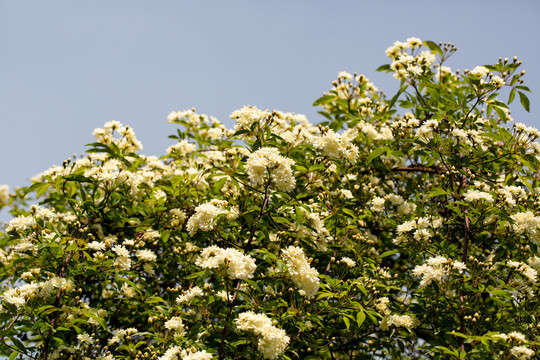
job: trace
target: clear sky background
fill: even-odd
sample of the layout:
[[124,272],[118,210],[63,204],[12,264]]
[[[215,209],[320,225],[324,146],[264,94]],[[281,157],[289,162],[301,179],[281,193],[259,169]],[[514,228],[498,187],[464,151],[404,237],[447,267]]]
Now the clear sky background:
[[169,111],[192,108],[225,121],[232,111],[247,105],[306,114],[313,123],[322,120],[311,103],[329,88],[340,70],[362,73],[390,95],[399,84],[391,75],[374,71],[378,66],[388,62],[384,50],[395,41],[414,36],[422,39],[455,43],[459,50],[446,65],[460,69],[494,63],[500,58],[518,56],[527,72],[526,83],[535,93],[531,95],[531,113],[524,112],[516,100],[512,114],[516,120],[539,128],[540,58],[540,0],[416,1],[292,1],[218,1],[58,0],[52,1],[0,0],[0,184],[9,184],[11,188],[28,184],[29,178],[85,149],[84,145],[93,141],[92,130],[111,120],[131,125],[144,146],[143,153],[161,156],[172,141],[166,137],[175,131],[173,125],[165,123]]

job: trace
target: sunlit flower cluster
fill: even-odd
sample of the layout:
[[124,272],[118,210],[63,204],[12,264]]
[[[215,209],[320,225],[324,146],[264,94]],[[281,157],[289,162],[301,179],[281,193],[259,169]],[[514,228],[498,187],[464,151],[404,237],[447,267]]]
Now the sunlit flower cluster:
[[286,249],[282,250],[282,255],[286,262],[289,273],[294,283],[301,289],[300,293],[308,298],[312,298],[318,292],[320,280],[318,277],[318,271],[311,267],[302,249],[294,246],[290,246]]
[[195,262],[196,265],[205,268],[215,269],[221,266],[225,266],[228,276],[232,279],[247,279],[252,278],[256,268],[255,260],[249,255],[245,255],[238,250],[233,248],[223,249],[216,246],[211,246],[202,250],[200,255]]
[[258,345],[258,349],[267,359],[277,359],[284,351],[290,341],[290,338],[284,330],[278,328],[273,325],[271,319],[264,314],[257,314],[251,311],[241,313],[235,321],[236,327],[240,330],[253,332],[255,335],[259,336]]
[[296,181],[293,175],[292,167],[294,164],[294,160],[280,155],[279,150],[276,148],[264,147],[252,153],[249,157],[246,163],[245,168],[251,183],[256,186],[265,184],[268,179],[274,183],[279,190],[286,191],[292,191],[296,185]]

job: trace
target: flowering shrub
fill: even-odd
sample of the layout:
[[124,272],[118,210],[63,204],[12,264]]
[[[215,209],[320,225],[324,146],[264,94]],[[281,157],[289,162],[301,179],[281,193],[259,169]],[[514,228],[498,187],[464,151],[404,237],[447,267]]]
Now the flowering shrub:
[[453,71],[443,64],[456,50],[452,44],[438,44],[413,38],[395,44],[386,51],[391,63],[378,68],[393,75],[401,85],[396,95],[388,99],[365,76],[340,72],[331,90],[315,101],[326,120],[315,126],[302,115],[247,107],[233,112],[234,130],[229,130],[216,119],[191,110],[171,112],[167,120],[179,127],[163,157],[141,155],[142,146],[131,128],[114,121],[94,131],[95,141],[84,155],[35,176],[32,185],[12,192],[0,186],[0,204],[10,207],[14,216],[0,236],[0,338],[0,353],[13,359],[324,359],[419,358],[442,359],[529,359],[539,354],[540,320],[538,273],[540,269],[540,147],[538,130],[512,121],[508,107],[517,96],[527,111],[529,102],[517,59],[476,67],[471,71]]

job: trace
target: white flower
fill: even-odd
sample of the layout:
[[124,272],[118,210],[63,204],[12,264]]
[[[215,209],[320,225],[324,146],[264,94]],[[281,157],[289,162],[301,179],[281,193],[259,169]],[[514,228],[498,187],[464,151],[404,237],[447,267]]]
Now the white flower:
[[470,202],[474,202],[479,200],[483,200],[490,204],[492,204],[494,200],[492,195],[486,192],[470,189],[464,195],[464,200]]
[[286,262],[292,281],[305,292],[304,297],[311,298],[316,294],[319,288],[320,279],[318,277],[319,274],[317,270],[311,267],[308,262],[302,249],[294,246],[289,246],[288,248],[282,251],[282,255]]
[[206,352],[205,350],[192,352],[194,351],[192,350],[182,350],[180,354],[182,360],[210,360],[214,357],[213,356],[212,354]]
[[403,223],[397,226],[397,230],[398,234],[403,234],[415,229],[416,227],[416,223],[413,219],[412,221],[406,221]]
[[353,77],[352,76],[349,72],[345,71],[342,71],[338,73],[338,79],[351,80],[352,80]]
[[165,322],[164,327],[169,330],[175,332],[176,337],[177,336],[182,336],[184,333],[184,325],[182,319],[179,317],[172,317],[172,318]]
[[244,130],[250,130],[250,128],[254,123],[262,121],[270,115],[270,113],[268,110],[262,111],[255,107],[248,106],[244,106],[242,109],[234,111],[230,116],[231,119],[236,119],[237,121],[234,127],[235,131]]
[[276,184],[278,189],[284,191],[292,191],[296,185],[296,180],[293,175],[292,167],[295,162],[291,159],[280,155],[277,148],[264,147],[259,149],[250,155],[245,166],[245,169],[251,182],[255,185],[263,185],[268,177],[269,175],[271,181]]
[[17,289],[9,289],[4,292],[3,297],[6,302],[16,306],[18,308],[25,305],[26,301],[25,297],[18,292]]
[[527,234],[531,236],[531,240],[536,243],[540,243],[540,216],[534,216],[534,213],[529,210],[528,211],[514,214],[509,217],[514,221],[513,228],[514,231],[519,234]]
[[502,87],[505,83],[504,79],[498,76],[494,76],[491,81],[492,84],[498,88]]
[[510,268],[512,268],[516,269],[522,273],[530,282],[535,283],[537,280],[537,271],[530,266],[522,262],[510,261],[508,261],[507,264]]
[[248,279],[252,278],[256,269],[255,259],[254,259],[249,255],[244,255],[238,250],[233,248],[223,249],[216,246],[211,246],[206,248],[202,251],[200,257],[195,262],[196,265],[204,268],[216,268],[222,265],[226,267],[228,275],[231,279]]
[[425,287],[429,285],[434,281],[437,282],[441,282],[444,278],[449,276],[452,269],[457,269],[461,274],[466,268],[465,264],[459,262],[455,262],[442,256],[437,256],[428,259],[425,264],[421,265],[417,265],[413,270],[413,275],[423,277],[420,283],[420,287]]
[[104,251],[106,248],[106,244],[100,241],[92,241],[92,242],[87,244],[87,249],[97,251]]
[[200,296],[204,295],[202,289],[197,286],[194,287],[186,291],[181,295],[177,297],[176,302],[178,304],[185,303],[183,302],[188,302],[199,296]]
[[13,230],[19,233],[21,233],[26,230],[32,227],[36,224],[36,222],[34,218],[30,216],[26,216],[20,215],[11,220],[6,228],[6,232],[13,231]]
[[408,45],[409,45],[413,48],[417,47],[421,47],[423,44],[422,40],[418,38],[414,37],[410,37],[412,38],[408,38],[407,41]]
[[204,203],[200,205],[195,208],[195,214],[192,215],[188,221],[186,227],[190,235],[193,237],[198,230],[205,231],[210,231],[214,229],[215,223],[215,219],[217,216],[227,212],[223,208],[223,203],[218,200],[212,200],[214,201]]
[[122,245],[115,245],[112,250],[120,257],[129,257],[129,251]]
[[258,343],[258,349],[267,359],[277,359],[284,351],[289,344],[290,340],[285,331],[272,325],[272,321],[264,314],[257,314],[251,311],[246,311],[248,312],[241,313],[235,321],[236,327],[241,330],[254,332],[258,336],[260,336]]
[[0,185],[0,206],[7,204],[9,201],[9,189],[8,185]]
[[136,252],[136,255],[139,260],[148,262],[152,262],[156,261],[157,257],[155,253],[153,251],[146,249],[141,249]]
[[523,360],[528,359],[535,355],[534,351],[524,346],[516,346],[510,349],[511,354],[517,357],[518,359]]
[[346,264],[347,266],[351,268],[355,266],[356,266],[356,262],[348,257],[343,257],[341,260],[341,262]]
[[384,209],[385,200],[384,198],[376,197],[375,198],[371,200],[372,204],[371,210],[377,212],[382,212]]
[[486,76],[489,72],[489,71],[486,67],[482,66],[477,66],[469,73],[479,78]]
[[83,343],[90,344],[92,344],[94,340],[90,335],[86,333],[82,333],[77,335],[77,339]]
[[341,135],[337,134],[332,130],[329,130],[322,135],[313,137],[313,146],[323,152],[323,155],[327,156],[332,159],[343,159],[352,164],[356,163],[356,161],[359,155],[359,148],[351,142],[353,134],[353,132]]

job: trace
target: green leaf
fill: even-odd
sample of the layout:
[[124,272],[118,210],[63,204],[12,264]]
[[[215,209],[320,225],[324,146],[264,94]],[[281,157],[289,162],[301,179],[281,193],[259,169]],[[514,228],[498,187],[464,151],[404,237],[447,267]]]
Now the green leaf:
[[296,217],[296,221],[297,225],[301,225],[303,223],[304,213],[298,206],[294,206],[295,210]]
[[522,92],[518,92],[520,99],[520,101],[522,105],[527,112],[530,112],[530,103],[528,97]]
[[393,97],[388,105],[388,108],[391,109],[394,105],[398,99],[401,94],[407,89],[408,85],[404,85],[406,86],[402,86],[399,90]]
[[13,360],[21,353],[17,351],[13,351],[10,356],[9,359],[9,360]]
[[387,251],[380,255],[378,258],[381,259],[385,257],[386,257],[396,254],[398,251],[398,249],[394,249],[394,250]]
[[496,296],[501,296],[505,298],[510,299],[511,297],[510,293],[508,291],[500,289],[489,290],[490,293]]
[[439,56],[443,56],[443,52],[439,45],[432,41],[428,41],[430,40],[423,42],[425,46],[427,46],[432,52],[441,55]]
[[191,279],[196,278],[200,276],[205,274],[207,272],[205,271],[199,271],[201,272],[197,272],[190,275],[185,278],[187,279]]
[[348,331],[350,328],[350,321],[348,317],[347,316],[343,316],[342,319],[345,324],[345,325]]
[[506,122],[507,120],[506,114],[500,107],[494,106],[493,108],[499,117],[503,122]]
[[92,180],[91,179],[79,174],[71,174],[63,177],[66,181],[85,182],[92,182]]
[[528,87],[523,85],[518,85],[520,86],[516,86],[517,89],[529,92],[531,92],[531,91]]
[[366,316],[364,312],[362,311],[358,311],[356,317],[357,324],[359,328],[360,328],[365,320]]
[[325,95],[318,99],[313,103],[313,106],[316,106],[329,103],[333,101],[336,97],[335,95]]
[[376,70],[377,72],[386,71],[390,71],[391,69],[391,68],[390,64],[386,64],[379,66]]
[[426,198],[431,198],[436,196],[447,195],[448,193],[447,191],[441,188],[435,188],[437,189],[430,190],[427,195]]
[[354,219],[355,217],[355,213],[351,210],[347,208],[342,208],[341,210],[346,214],[350,216],[350,217]]
[[510,92],[509,97],[507,102],[509,103],[507,104],[511,104],[514,100],[516,94],[516,90],[517,89],[513,88],[512,89]]
[[152,296],[146,300],[146,303],[150,304],[159,303],[168,303],[165,300],[158,296]]
[[313,172],[317,170],[323,170],[325,169],[325,165],[323,164],[316,164],[309,167],[309,172]]
[[386,147],[378,147],[371,151],[371,152],[366,161],[369,163],[374,159],[379,156],[383,153],[387,151],[389,149]]
[[16,347],[24,353],[25,351],[26,353],[26,348],[24,344],[18,339],[15,337],[10,337],[10,339]]

